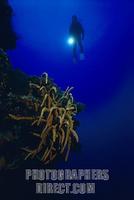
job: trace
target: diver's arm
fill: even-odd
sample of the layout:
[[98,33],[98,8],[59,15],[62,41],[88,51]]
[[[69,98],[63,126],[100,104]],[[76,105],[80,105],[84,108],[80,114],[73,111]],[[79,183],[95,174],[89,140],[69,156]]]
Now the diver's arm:
[[82,40],[84,40],[85,35],[83,27],[82,26],[81,32],[82,36]]
[[69,28],[69,35],[72,35],[72,24]]

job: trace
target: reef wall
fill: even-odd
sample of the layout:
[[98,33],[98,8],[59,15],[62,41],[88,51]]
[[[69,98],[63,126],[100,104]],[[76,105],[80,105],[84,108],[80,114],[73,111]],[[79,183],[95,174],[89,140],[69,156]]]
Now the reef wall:
[[34,76],[30,77],[22,72],[18,70],[14,70],[11,65],[9,60],[5,52],[1,48],[0,55],[0,124],[0,146],[1,150],[0,161],[0,168],[12,168],[16,166],[16,162],[24,161],[28,159],[40,160],[44,164],[48,164],[60,157],[62,159],[66,161],[68,160],[69,153],[71,149],[76,146],[79,142],[79,138],[76,129],[79,124],[77,118],[77,114],[83,109],[83,105],[75,101],[71,92],[74,88],[69,86],[64,92],[55,84],[51,78],[49,78],[47,73],[44,73],[39,77]]

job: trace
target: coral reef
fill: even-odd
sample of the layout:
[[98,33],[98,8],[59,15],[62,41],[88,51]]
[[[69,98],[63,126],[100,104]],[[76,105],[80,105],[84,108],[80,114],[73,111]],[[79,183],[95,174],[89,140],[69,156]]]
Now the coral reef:
[[[76,115],[83,109],[83,105],[75,101],[71,92],[73,89],[73,87],[68,87],[64,92],[49,78],[47,73],[43,73],[40,77],[29,77],[23,73],[17,70],[13,70],[11,65],[6,54],[1,50],[0,53],[0,93],[1,97],[0,104],[0,115],[2,123],[0,126],[0,149],[6,142],[6,150],[8,145],[12,147],[12,156],[4,156],[4,152],[0,157],[0,162],[2,167],[7,163],[6,158],[10,157],[8,164],[8,167],[14,166],[19,157],[23,160],[32,159],[37,159],[43,163],[48,164],[54,160],[58,157],[63,157],[67,162],[71,148],[79,142],[79,138],[76,129],[78,125],[78,121],[76,119]],[[20,87],[21,89],[23,84],[23,89],[19,90]],[[20,80],[18,77],[19,74]]]

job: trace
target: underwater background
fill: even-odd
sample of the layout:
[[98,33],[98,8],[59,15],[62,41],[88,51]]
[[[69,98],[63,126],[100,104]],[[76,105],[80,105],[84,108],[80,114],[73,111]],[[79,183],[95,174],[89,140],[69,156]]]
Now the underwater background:
[[[8,52],[11,62],[15,68],[18,68],[30,75],[39,75],[46,71],[63,90],[68,86],[75,86],[73,93],[76,100],[81,102],[86,105],[85,109],[78,117],[80,121],[80,126],[78,132],[80,139],[80,148],[78,152],[71,153],[69,159],[68,163],[57,163],[57,168],[85,168],[110,169],[110,183],[100,182],[96,184],[96,195],[87,197],[87,199],[129,199],[134,193],[132,188],[133,184],[132,175],[134,164],[133,160],[134,154],[133,147],[134,135],[134,38],[134,17],[133,13],[134,5],[133,1],[97,0],[93,1],[87,0],[53,0],[49,1],[39,0],[40,1],[32,0],[24,1],[10,0],[10,3],[14,11],[14,16],[13,20],[14,28],[19,36],[16,49]],[[84,42],[85,52],[85,61],[80,62],[73,64],[72,60],[71,47],[67,44],[68,30],[73,13],[78,16],[85,29],[85,38]],[[11,189],[10,193],[18,197],[22,191],[24,196],[28,199],[32,198],[33,191],[28,191],[24,182],[25,187],[16,189]],[[18,182],[23,185],[23,176]],[[9,185],[13,182],[9,178]],[[14,172],[10,177],[14,178]],[[17,185],[16,177],[14,181]],[[45,196],[41,199],[46,199]],[[68,199],[73,199],[74,197]],[[86,197],[81,198],[86,199]]]

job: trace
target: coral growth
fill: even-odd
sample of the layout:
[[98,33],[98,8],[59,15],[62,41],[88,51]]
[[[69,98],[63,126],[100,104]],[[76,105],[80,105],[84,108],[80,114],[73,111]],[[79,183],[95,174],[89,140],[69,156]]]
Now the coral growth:
[[37,92],[38,96],[39,96],[38,100],[33,98],[29,102],[29,99],[25,99],[25,104],[32,106],[34,111],[34,115],[28,116],[24,116],[18,115],[16,116],[11,114],[9,115],[12,119],[17,120],[26,120],[31,121],[31,125],[33,126],[33,129],[38,129],[40,132],[33,132],[33,135],[39,139],[37,146],[33,149],[23,148],[27,153],[26,159],[30,158],[38,157],[42,162],[47,163],[55,159],[58,154],[65,154],[65,160],[67,161],[69,153],[73,139],[78,143],[79,139],[77,134],[74,128],[74,117],[77,113],[77,105],[74,101],[72,94],[70,93],[73,88],[67,88],[65,92],[59,93],[58,88],[51,83],[48,78],[48,75],[45,73],[43,77],[40,78],[40,84],[35,84],[30,81],[30,88],[31,90],[29,95],[32,95],[32,90]]
[[83,105],[75,101],[71,92],[73,89],[73,87],[67,87],[66,91],[62,91],[53,81],[53,80],[49,78],[47,73],[43,73],[41,77],[34,76],[30,77],[18,70],[14,70],[11,65],[7,56],[3,50],[0,50],[0,117],[1,121],[0,126],[0,164],[2,168],[6,164],[8,169],[9,166],[13,168],[19,160],[23,161],[29,159],[37,159],[45,164],[49,163],[55,159],[60,157],[65,159],[67,162],[70,150],[79,143],[79,138],[76,132],[76,129],[78,125],[76,118],[77,113],[78,113],[83,109]]

